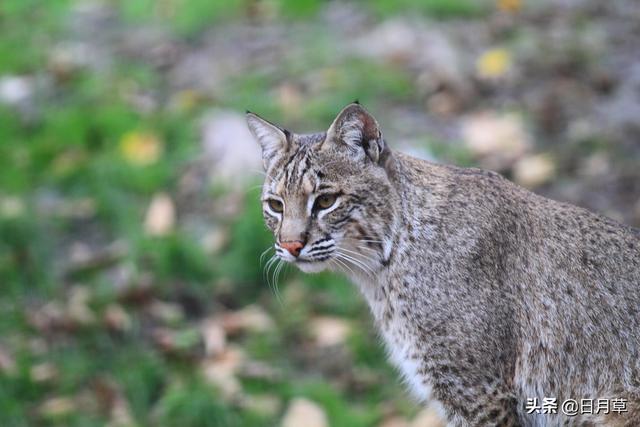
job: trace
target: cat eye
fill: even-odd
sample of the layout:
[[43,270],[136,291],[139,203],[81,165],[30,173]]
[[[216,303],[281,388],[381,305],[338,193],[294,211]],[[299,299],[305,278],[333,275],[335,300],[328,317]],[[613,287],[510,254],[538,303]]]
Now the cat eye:
[[336,202],[337,196],[338,195],[332,194],[325,194],[317,197],[314,203],[313,209],[316,210],[328,209],[330,207]]
[[267,202],[271,210],[272,210],[277,213],[282,213],[283,211],[283,204],[281,201],[273,199],[269,199]]

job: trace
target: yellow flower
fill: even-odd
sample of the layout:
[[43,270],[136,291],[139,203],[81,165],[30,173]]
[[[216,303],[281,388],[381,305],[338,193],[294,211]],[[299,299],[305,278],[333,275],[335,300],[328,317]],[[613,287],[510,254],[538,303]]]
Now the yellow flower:
[[487,51],[481,55],[477,62],[476,67],[478,75],[482,78],[493,79],[500,77],[507,73],[511,65],[511,57],[508,51],[504,49],[496,48]]
[[519,11],[522,7],[522,1],[520,0],[497,0],[497,6],[499,10],[506,12],[515,12]]
[[132,164],[139,166],[144,166],[152,164],[158,161],[162,154],[163,150],[163,146],[161,140],[153,133],[137,131],[132,131],[124,134],[120,141],[120,151],[125,160]]

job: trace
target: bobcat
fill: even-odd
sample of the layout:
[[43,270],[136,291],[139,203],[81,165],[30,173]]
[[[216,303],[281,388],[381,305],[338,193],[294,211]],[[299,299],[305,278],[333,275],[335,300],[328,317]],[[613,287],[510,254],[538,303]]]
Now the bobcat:
[[[248,127],[261,145],[266,176],[262,193],[264,220],[275,236],[276,256],[310,273],[328,269],[346,274],[364,296],[394,364],[399,368],[414,395],[420,400],[434,402],[451,426],[640,426],[640,231],[574,206],[546,199],[515,185],[495,172],[430,163],[389,149],[375,118],[356,102],[344,107],[326,132],[304,135],[295,134],[247,112]],[[567,410],[566,401],[575,409]]]

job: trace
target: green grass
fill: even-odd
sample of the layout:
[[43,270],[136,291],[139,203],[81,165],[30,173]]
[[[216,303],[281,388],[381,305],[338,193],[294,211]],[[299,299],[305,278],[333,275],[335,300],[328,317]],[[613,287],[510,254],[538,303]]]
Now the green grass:
[[[33,110],[26,115],[19,109],[0,104],[0,284],[0,350],[7,350],[15,362],[15,370],[0,371],[0,411],[3,426],[103,426],[111,419],[99,392],[109,383],[126,399],[135,426],[275,426],[283,413],[258,414],[223,398],[219,389],[204,380],[199,369],[202,347],[197,328],[202,317],[256,302],[265,308],[277,326],[267,333],[251,333],[231,339],[251,357],[283,371],[283,377],[273,381],[242,379],[245,393],[273,395],[285,405],[292,397],[306,396],[324,407],[333,426],[370,426],[380,421],[380,403],[387,400],[409,415],[416,408],[408,407],[375,335],[370,332],[370,317],[356,289],[342,278],[327,274],[306,277],[289,269],[276,290],[269,287],[258,258],[273,241],[262,220],[257,191],[246,191],[243,211],[231,218],[203,217],[228,232],[226,247],[212,255],[200,245],[200,237],[180,222],[167,236],[151,237],[144,232],[143,219],[151,198],[158,192],[178,194],[182,174],[199,155],[199,120],[210,107],[239,110],[250,108],[274,120],[298,125],[304,116],[306,126],[326,126],[341,107],[357,98],[375,111],[391,103],[411,101],[415,96],[410,75],[393,66],[339,57],[318,16],[325,2],[280,0],[270,2],[272,18],[289,25],[302,21],[309,25],[299,42],[307,47],[274,69],[242,72],[227,79],[215,94],[198,94],[200,100],[187,108],[172,108],[169,101],[142,111],[122,95],[132,88],[153,93],[167,93],[166,76],[142,59],[115,57],[108,74],[89,69],[75,70],[62,81],[52,77],[48,62],[52,47],[72,36],[68,26],[73,1],[6,0],[0,3],[0,75],[26,75],[42,78],[51,85],[47,91],[36,90]],[[168,29],[180,43],[193,44],[210,28],[257,19],[246,1],[174,0],[163,2],[139,0],[111,2],[122,26],[158,25]],[[376,380],[358,393],[307,366],[298,353],[301,340],[308,340],[307,322],[317,314],[344,317],[358,328],[345,347],[354,369],[375,372]],[[82,243],[101,250],[116,240],[123,244],[126,250],[112,263],[68,273],[70,249]],[[72,288],[86,288],[93,320],[86,324],[33,319],[55,307],[68,314]],[[155,136],[162,146],[158,161],[145,165],[130,162],[123,153],[122,142],[130,133]],[[278,88],[285,83],[301,88],[303,101],[295,115],[277,100]],[[114,330],[103,320],[108,307],[121,306],[131,323],[127,330]],[[43,415],[42,404],[58,396],[71,399],[76,406],[62,415]],[[421,10],[443,16],[468,14],[462,1],[449,8],[429,1]],[[181,314],[171,321],[150,314],[150,300],[174,305]],[[227,190],[213,182],[198,197],[215,207],[222,203]],[[31,376],[33,367],[46,362],[58,372],[53,379],[41,382]],[[158,329],[171,331],[176,341],[173,351],[162,350],[153,335]],[[87,200],[96,210],[84,216],[60,213],[79,200]],[[323,79],[323,90],[306,93],[306,74]],[[287,295],[297,292],[304,297],[287,305]],[[124,294],[118,286],[144,290]],[[377,2],[383,13],[396,13]]]
[[490,11],[490,3],[483,0],[400,0],[393,2],[385,0],[374,0],[371,2],[373,9],[383,16],[395,14],[401,11],[406,14],[414,12],[430,17],[440,19],[467,18],[477,17],[485,15]]

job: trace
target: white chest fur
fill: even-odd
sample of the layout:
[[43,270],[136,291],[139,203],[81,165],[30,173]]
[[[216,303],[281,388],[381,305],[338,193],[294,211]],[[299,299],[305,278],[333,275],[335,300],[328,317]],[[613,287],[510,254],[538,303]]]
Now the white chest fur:
[[[417,353],[417,336],[409,332],[408,324],[396,312],[385,320],[382,320],[390,302],[381,294],[379,285],[371,282],[369,277],[356,276],[351,278],[357,283],[368,304],[385,344],[390,361],[399,371],[404,382],[415,399],[421,403],[428,403],[438,411],[442,418],[446,420],[446,414],[440,402],[432,399],[432,387],[427,377],[420,372],[422,363],[420,359],[415,357]],[[384,276],[378,279],[385,280]]]

